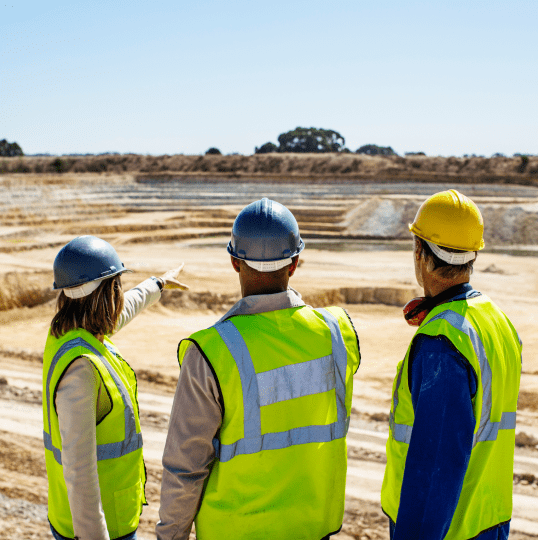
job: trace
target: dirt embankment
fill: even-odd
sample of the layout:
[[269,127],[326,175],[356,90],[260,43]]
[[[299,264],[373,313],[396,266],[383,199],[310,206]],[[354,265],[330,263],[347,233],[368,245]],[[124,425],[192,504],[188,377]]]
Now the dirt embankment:
[[153,179],[157,175],[179,177],[234,179],[238,178],[284,180],[292,178],[304,178],[311,181],[317,179],[401,181],[409,181],[481,183],[510,183],[530,185],[538,185],[538,156],[531,156],[484,158],[480,157],[372,156],[352,154],[280,154],[233,155],[226,156],[216,155],[178,155],[148,156],[132,154],[122,155],[35,157],[4,158],[0,160],[0,174],[13,173],[123,173],[138,173],[142,179],[149,173]]

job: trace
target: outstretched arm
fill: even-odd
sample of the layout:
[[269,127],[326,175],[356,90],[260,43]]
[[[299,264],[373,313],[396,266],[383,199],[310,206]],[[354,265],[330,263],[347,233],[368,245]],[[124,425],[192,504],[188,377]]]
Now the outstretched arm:
[[130,322],[142,311],[159,300],[161,296],[161,286],[166,289],[174,289],[187,290],[188,286],[178,281],[178,276],[184,266],[183,262],[179,267],[168,271],[158,278],[161,283],[152,278],[147,279],[124,294],[124,307],[117,324],[114,333],[118,332],[126,325]]

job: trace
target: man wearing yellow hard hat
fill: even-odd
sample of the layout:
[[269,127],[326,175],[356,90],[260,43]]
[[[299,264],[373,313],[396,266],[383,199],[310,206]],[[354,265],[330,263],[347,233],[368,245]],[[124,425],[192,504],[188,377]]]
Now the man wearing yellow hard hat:
[[423,203],[409,228],[414,235],[414,258],[416,278],[425,296],[414,300],[403,311],[409,323],[418,327],[405,356],[398,366],[393,388],[386,467],[381,496],[383,510],[390,519],[390,540],[495,540],[508,538],[512,509],[512,493],[516,411],[521,369],[521,343],[515,329],[507,317],[488,297],[474,289],[469,282],[477,252],[484,248],[482,215],[474,202],[455,189],[434,194]]

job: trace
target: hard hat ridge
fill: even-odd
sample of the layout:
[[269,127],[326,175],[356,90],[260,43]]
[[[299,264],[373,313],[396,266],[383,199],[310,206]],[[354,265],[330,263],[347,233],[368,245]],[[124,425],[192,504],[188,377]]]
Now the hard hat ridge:
[[239,213],[234,222],[231,238],[227,250],[233,257],[257,264],[251,264],[251,266],[262,271],[273,271],[283,267],[291,262],[291,258],[299,254],[304,248],[304,243],[300,236],[297,221],[291,212],[281,204],[265,197],[248,205]]

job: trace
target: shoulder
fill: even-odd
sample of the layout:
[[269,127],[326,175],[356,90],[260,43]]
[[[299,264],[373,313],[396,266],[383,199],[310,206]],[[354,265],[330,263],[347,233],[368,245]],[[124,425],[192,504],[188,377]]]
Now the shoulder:
[[420,375],[420,379],[425,381],[444,380],[451,378],[457,379],[462,377],[469,382],[470,393],[474,394],[476,387],[477,374],[470,362],[454,345],[446,335],[435,335],[417,334],[414,338],[411,347],[409,358],[409,370],[413,374],[410,380]]
[[333,316],[338,320],[340,327],[344,326],[350,328],[357,337],[357,342],[358,340],[357,333],[355,327],[351,318],[347,311],[343,308],[335,306],[331,306],[322,309],[324,310]]
[[429,364],[434,363],[438,363],[442,360],[449,358],[454,359],[463,364],[469,365],[467,358],[460,352],[446,335],[441,334],[435,335],[422,334],[418,333],[413,339],[411,347],[410,356],[413,360],[418,359],[422,361],[428,361]]

